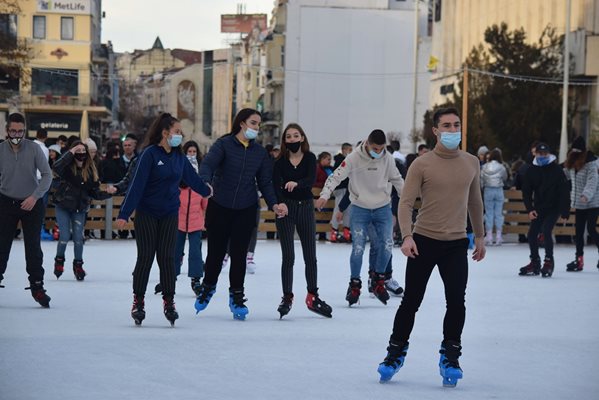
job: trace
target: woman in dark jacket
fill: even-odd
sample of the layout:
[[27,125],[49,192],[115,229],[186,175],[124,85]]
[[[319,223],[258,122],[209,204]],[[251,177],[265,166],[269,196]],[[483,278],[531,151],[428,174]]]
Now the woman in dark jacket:
[[254,140],[257,136],[261,118],[260,113],[252,109],[241,109],[234,119],[231,133],[217,140],[204,158],[200,167],[200,175],[203,180],[213,184],[214,194],[208,204],[205,223],[208,234],[208,250],[205,265],[205,274],[195,305],[197,312],[204,310],[215,292],[224,257],[229,243],[231,263],[229,275],[230,284],[229,307],[235,319],[244,320],[248,312],[244,296],[244,282],[246,270],[246,257],[251,235],[256,223],[256,214],[258,202],[257,184],[268,205],[280,217],[287,214],[286,204],[278,204],[272,183],[272,163],[266,150]]
[[116,183],[121,181],[125,175],[125,172],[122,167],[120,161],[121,153],[120,149],[117,145],[113,145],[108,147],[105,158],[100,163],[100,178],[101,182],[106,183]]
[[68,241],[72,238],[74,245],[74,252],[73,269],[76,279],[80,281],[84,280],[86,273],[83,267],[83,234],[87,212],[93,199],[103,200],[112,196],[99,189],[99,179],[97,170],[86,145],[76,140],[66,153],[53,164],[53,171],[61,179],[53,198],[56,212],[56,217],[60,232],[55,260],[54,273],[58,279],[64,271],[65,252]]

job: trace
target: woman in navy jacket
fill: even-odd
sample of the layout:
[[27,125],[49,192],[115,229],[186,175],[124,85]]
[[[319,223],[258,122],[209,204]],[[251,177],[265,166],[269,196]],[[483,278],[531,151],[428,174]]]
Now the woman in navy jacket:
[[134,300],[131,314],[137,326],[145,319],[144,298],[151,268],[155,255],[160,269],[160,281],[162,288],[165,316],[173,325],[178,316],[174,305],[175,283],[175,245],[178,227],[179,195],[179,185],[182,180],[195,191],[206,198],[212,194],[211,188],[202,181],[180,149],[182,134],[180,122],[168,113],[162,113],[152,124],[147,135],[145,149],[139,158],[136,170],[119,213],[117,224],[118,229],[122,230],[132,212],[136,211],[134,222],[138,254],[133,276],[133,284]]
[[232,131],[215,142],[201,164],[199,175],[206,182],[212,182],[215,196],[209,200],[205,223],[208,234],[208,250],[205,265],[205,276],[195,303],[197,312],[205,309],[215,291],[223,260],[229,243],[231,263],[229,275],[230,284],[229,306],[234,318],[244,320],[248,312],[244,296],[244,283],[246,268],[246,255],[252,231],[256,224],[256,213],[258,202],[257,184],[269,207],[280,217],[287,214],[286,204],[277,204],[272,181],[272,163],[266,150],[254,140],[257,136],[261,118],[260,112],[252,109],[241,109],[233,120]]

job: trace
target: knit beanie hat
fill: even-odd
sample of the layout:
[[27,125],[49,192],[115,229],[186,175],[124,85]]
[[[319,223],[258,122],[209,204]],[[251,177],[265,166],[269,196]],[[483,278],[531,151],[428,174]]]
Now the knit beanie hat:
[[478,148],[477,155],[481,156],[480,155],[488,153],[489,151],[488,147],[487,147],[483,145]]
[[572,144],[572,149],[575,149],[580,151],[581,152],[585,152],[586,150],[586,146],[584,138],[581,136],[577,136],[579,137],[576,137]]

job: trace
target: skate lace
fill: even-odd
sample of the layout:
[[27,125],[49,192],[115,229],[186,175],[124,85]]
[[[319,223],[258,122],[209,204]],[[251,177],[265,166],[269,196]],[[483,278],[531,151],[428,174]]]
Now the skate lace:
[[164,300],[164,312],[167,313],[171,313],[175,311],[175,302],[172,300]]
[[208,298],[211,297],[212,293],[214,289],[211,287],[204,285],[202,285],[200,289],[200,293],[197,298],[200,303],[204,303],[207,302]]
[[397,351],[393,350],[389,352],[387,356],[384,360],[383,363],[388,366],[394,367],[395,368],[400,365],[401,365],[402,361],[402,357],[406,357],[407,353],[405,349],[402,349]]
[[232,299],[232,303],[237,307],[245,307],[244,303],[247,301],[247,298],[244,298],[244,294],[242,293],[235,293],[231,295]]

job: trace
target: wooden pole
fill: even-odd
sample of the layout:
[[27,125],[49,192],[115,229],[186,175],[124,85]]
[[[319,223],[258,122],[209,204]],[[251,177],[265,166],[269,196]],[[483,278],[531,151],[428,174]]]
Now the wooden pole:
[[467,139],[468,117],[468,84],[469,72],[467,68],[464,68],[463,83],[462,93],[463,97],[462,108],[462,141],[461,140],[462,146],[462,150],[467,152]]

